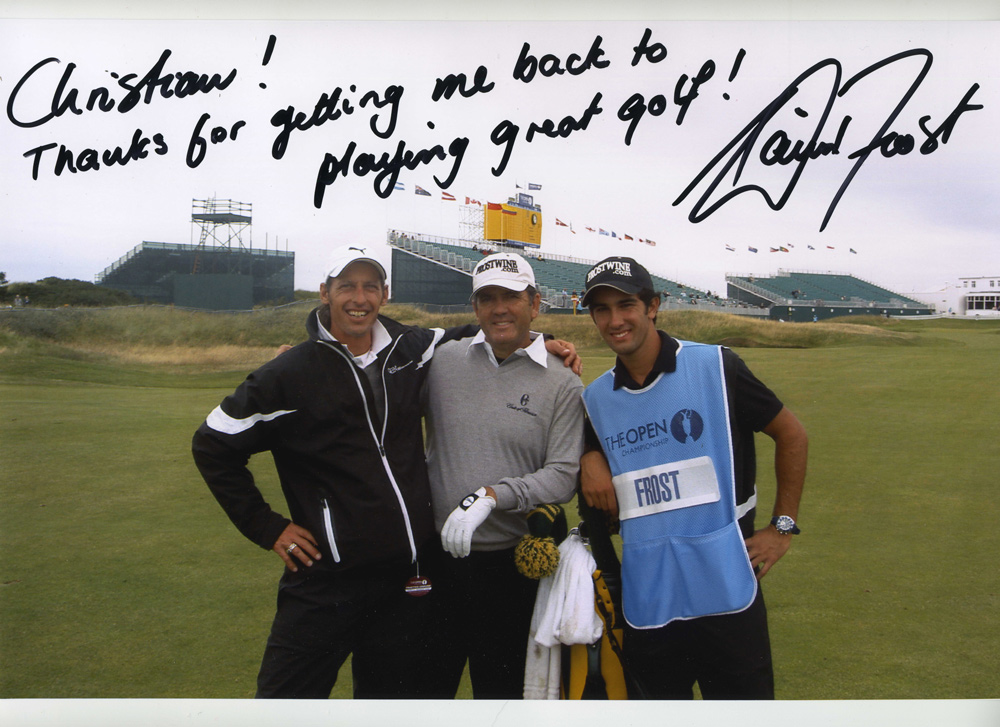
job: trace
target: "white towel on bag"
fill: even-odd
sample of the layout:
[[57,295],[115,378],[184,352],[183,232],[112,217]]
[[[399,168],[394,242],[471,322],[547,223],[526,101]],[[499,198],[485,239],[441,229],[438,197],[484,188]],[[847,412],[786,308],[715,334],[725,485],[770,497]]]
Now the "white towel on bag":
[[559,699],[560,692],[561,645],[590,644],[598,640],[603,632],[603,624],[596,611],[592,575],[596,568],[596,562],[578,534],[573,531],[559,547],[560,559],[555,573],[540,580],[530,630],[525,672],[524,699]]

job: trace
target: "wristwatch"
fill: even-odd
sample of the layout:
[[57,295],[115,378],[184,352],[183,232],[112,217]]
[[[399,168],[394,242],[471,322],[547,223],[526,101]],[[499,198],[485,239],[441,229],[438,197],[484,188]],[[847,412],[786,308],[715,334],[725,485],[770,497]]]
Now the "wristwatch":
[[771,518],[771,525],[774,525],[779,534],[784,535],[792,535],[799,534],[801,531],[791,516],[782,515]]

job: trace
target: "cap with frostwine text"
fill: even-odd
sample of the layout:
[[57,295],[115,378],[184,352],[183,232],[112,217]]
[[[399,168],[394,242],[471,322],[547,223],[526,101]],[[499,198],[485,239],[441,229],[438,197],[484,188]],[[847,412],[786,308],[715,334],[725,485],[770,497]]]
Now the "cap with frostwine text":
[[526,260],[519,255],[512,253],[497,253],[485,257],[477,264],[473,271],[473,295],[482,288],[488,286],[500,286],[513,291],[519,292],[536,286],[533,270]]
[[626,257],[609,257],[593,266],[586,275],[585,290],[582,301],[582,306],[589,306],[594,289],[603,286],[608,286],[630,295],[637,294],[644,290],[654,291],[652,279],[647,270],[634,259]]

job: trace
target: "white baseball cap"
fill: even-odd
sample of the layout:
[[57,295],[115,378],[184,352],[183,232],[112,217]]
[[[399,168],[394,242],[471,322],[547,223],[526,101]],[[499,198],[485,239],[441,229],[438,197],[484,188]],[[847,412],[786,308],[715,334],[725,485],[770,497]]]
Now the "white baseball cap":
[[379,261],[367,253],[367,248],[359,246],[350,245],[336,248],[332,253],[326,268],[326,274],[324,278],[324,283],[327,279],[338,277],[350,264],[360,261],[368,262],[375,266],[384,282],[387,277],[385,270]]
[[532,269],[525,259],[514,253],[496,253],[485,257],[477,264],[473,271],[473,294],[483,287],[496,285],[517,292],[525,290],[530,286],[536,287],[534,274]]

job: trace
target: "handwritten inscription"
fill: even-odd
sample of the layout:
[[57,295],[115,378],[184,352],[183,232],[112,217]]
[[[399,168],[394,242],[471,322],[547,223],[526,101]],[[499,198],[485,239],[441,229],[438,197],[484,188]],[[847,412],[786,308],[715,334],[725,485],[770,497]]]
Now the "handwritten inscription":
[[[578,137],[603,122],[623,124],[622,144],[630,146],[641,137],[645,143],[672,118],[674,128],[704,123],[713,108],[704,98],[729,100],[747,51],[740,47],[733,62],[702,59],[671,74],[671,68],[680,63],[648,26],[628,50],[631,69],[652,66],[671,75],[661,92],[614,87],[621,96],[608,98],[607,89],[594,90],[613,61],[601,34],[566,55],[523,42],[508,58],[506,83],[519,88],[533,83],[545,87],[585,75],[593,80],[582,98],[566,96],[570,113],[530,114],[526,120],[505,107],[503,116],[478,120],[474,132],[456,133],[418,145],[398,136],[399,127],[436,129],[433,119],[405,119],[413,92],[396,83],[360,88],[355,84],[328,83],[320,94],[269,111],[267,121],[272,129],[270,156],[282,161],[292,141],[348,117],[359,117],[375,139],[371,147],[362,139],[327,134],[323,139],[338,139],[316,159],[313,205],[321,209],[334,185],[349,179],[367,179],[376,195],[384,200],[400,188],[403,173],[428,168],[439,188],[447,189],[456,181],[472,147],[482,146],[498,155],[490,173],[497,178],[507,173],[516,148]],[[973,101],[979,84],[972,84],[943,119],[924,113],[908,124],[902,115],[932,68],[934,58],[928,49],[911,49],[885,58],[846,78],[842,62],[831,57],[814,64],[795,78],[710,159],[673,200],[674,207],[693,200],[687,218],[692,223],[702,222],[740,195],[757,194],[773,211],[784,209],[808,165],[837,157],[853,162],[825,211],[819,230],[824,230],[857,174],[872,157],[888,158],[936,153],[954,136],[966,114],[984,108]],[[222,71],[170,70],[178,64],[171,50],[165,48],[144,73],[109,73],[116,83],[87,88],[77,84],[76,64],[51,57],[36,62],[16,81],[6,103],[7,120],[20,129],[35,129],[61,118],[129,112],[137,107],[225,93],[239,77],[236,67]],[[192,170],[203,164],[215,145],[247,144],[243,129],[260,121],[216,118],[204,112],[176,146],[165,131],[136,128],[130,138],[76,149],[54,139],[23,152],[35,181],[46,171],[57,177],[117,167],[168,154],[174,146],[185,149],[184,162]],[[836,112],[838,101],[847,100],[862,81],[879,82],[887,70],[909,62],[919,66],[890,113],[874,121]],[[442,73],[428,88],[430,100],[443,110],[492,93],[505,79],[493,80],[489,66],[479,64],[473,72]],[[752,171],[788,169],[777,183],[772,172],[764,183],[755,180]],[[275,49],[275,36],[270,36],[262,65],[267,66]],[[805,100],[805,88],[822,90],[818,103]],[[602,118],[606,103],[613,112]]]

